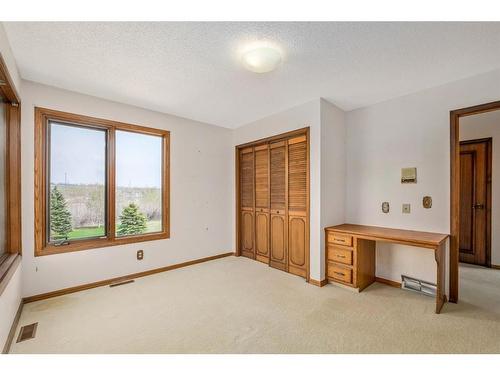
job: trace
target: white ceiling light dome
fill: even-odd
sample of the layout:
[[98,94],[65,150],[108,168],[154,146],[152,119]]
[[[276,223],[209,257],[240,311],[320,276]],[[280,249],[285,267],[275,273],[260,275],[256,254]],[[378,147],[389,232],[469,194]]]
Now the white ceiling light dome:
[[250,71],[257,73],[265,73],[270,72],[276,69],[282,60],[282,55],[278,48],[272,46],[266,45],[257,46],[247,50],[242,55],[242,61],[245,68]]

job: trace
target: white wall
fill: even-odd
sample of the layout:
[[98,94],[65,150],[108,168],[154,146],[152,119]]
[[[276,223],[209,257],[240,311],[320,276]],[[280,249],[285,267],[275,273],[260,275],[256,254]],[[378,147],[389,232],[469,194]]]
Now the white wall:
[[[316,252],[310,255],[321,265],[321,279],[325,279],[324,244],[324,228],[328,226],[343,224],[345,221],[345,200],[346,178],[346,142],[345,113],[337,107],[321,98],[321,106],[320,110],[321,118],[321,220],[320,227],[321,241],[320,254]],[[319,259],[316,259],[316,254],[320,255]]]
[[[493,101],[500,99],[500,71],[494,71],[374,105],[347,113],[347,203],[346,218],[347,222],[400,228],[449,233],[450,184],[449,111],[455,109]],[[380,243],[377,247],[377,276],[399,281],[402,273],[435,282],[436,272],[433,253],[428,250]],[[417,167],[418,184],[401,185],[400,180],[401,167]],[[423,208],[421,201],[425,194],[433,197],[433,207],[428,210]],[[383,214],[380,209],[382,201],[390,201],[391,209],[390,214]],[[409,203],[413,206],[411,214],[401,214],[401,203]]]
[[492,137],[492,230],[492,236],[491,263],[494,265],[500,265],[500,234],[498,229],[500,224],[500,184],[497,182],[500,177],[500,147],[497,146],[500,141],[500,111],[494,111],[486,113],[464,117],[459,120],[459,132],[461,141]]
[[22,266],[18,266],[16,271],[12,276],[6,288],[2,293],[0,299],[0,351],[3,349],[10,331],[14,319],[21,301],[22,287]]
[[3,24],[0,21],[0,52],[4,60],[12,80],[17,91],[19,91],[21,84],[21,80],[19,75],[14,57],[11,50],[10,45],[5,32]]
[[[227,252],[234,251],[232,236],[233,213],[231,195],[233,191],[234,180],[230,172],[233,168],[233,153],[230,130],[181,118],[142,109],[30,82],[22,81],[22,200],[23,250],[23,296],[29,296],[124,275]],[[170,177],[171,193],[171,238],[167,239],[49,256],[34,257],[34,106],[42,107],[157,128],[171,130],[171,168]],[[144,261],[136,261],[136,252],[139,248],[144,250]]]

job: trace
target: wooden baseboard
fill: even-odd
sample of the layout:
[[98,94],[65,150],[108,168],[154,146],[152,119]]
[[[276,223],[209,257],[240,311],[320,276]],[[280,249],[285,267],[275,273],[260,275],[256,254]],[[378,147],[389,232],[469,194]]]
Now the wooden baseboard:
[[4,347],[2,351],[2,354],[8,354],[9,351],[16,332],[16,331],[22,311],[24,303],[23,300],[21,300],[17,311],[13,321],[6,341]]
[[500,271],[500,265],[495,265],[491,264],[491,268],[495,269],[499,269]]
[[28,303],[63,295],[112,284],[151,275],[176,269],[221,258],[234,255],[234,252],[230,252],[194,260],[168,266],[123,276],[91,283],[68,288],[46,293],[23,298],[23,303]]
[[399,282],[394,281],[379,277],[375,277],[375,281],[381,283],[394,287],[399,288],[401,288],[401,283]]
[[321,287],[325,286],[328,282],[327,278],[320,281],[311,278],[308,282],[313,285],[320,287]]

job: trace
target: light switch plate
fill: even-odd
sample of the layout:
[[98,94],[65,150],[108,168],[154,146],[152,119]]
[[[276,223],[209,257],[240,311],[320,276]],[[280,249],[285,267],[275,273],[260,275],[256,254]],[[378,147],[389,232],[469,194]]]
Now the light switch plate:
[[402,212],[405,213],[409,214],[411,211],[411,205],[407,203],[402,205]]

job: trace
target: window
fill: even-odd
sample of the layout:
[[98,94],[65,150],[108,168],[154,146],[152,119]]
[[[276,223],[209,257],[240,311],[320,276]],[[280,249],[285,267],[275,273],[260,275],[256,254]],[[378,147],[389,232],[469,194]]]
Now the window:
[[[161,193],[162,177],[161,155],[162,151],[162,139],[157,136],[138,134],[125,131],[116,131],[116,211],[119,217],[116,223],[117,236],[126,236],[142,229],[146,233],[161,232],[162,224],[162,197]],[[126,225],[128,221],[139,220],[139,225]],[[140,210],[139,215],[133,214],[136,206]]]
[[36,147],[35,164],[35,241],[36,255],[45,255],[143,241],[169,238],[169,131],[154,129],[39,108],[35,108]]
[[71,125],[49,120],[48,129],[50,146],[48,150],[49,165],[48,218],[49,227],[48,238],[49,243],[61,243],[67,240],[78,240],[88,238],[97,238],[106,236],[106,228],[105,191],[107,186],[106,181],[106,130]]

